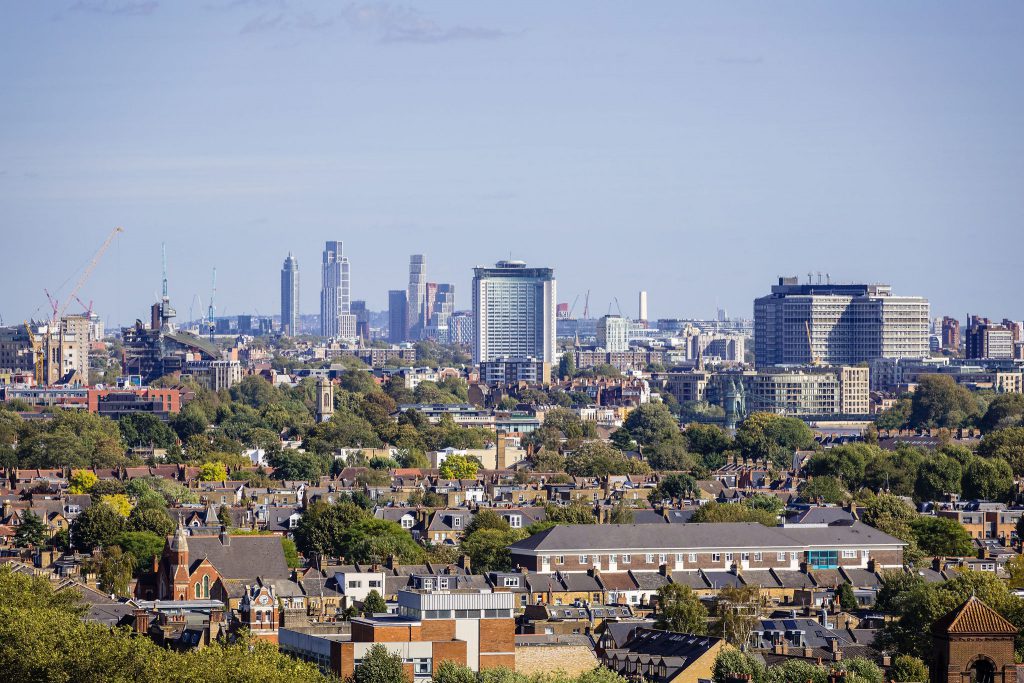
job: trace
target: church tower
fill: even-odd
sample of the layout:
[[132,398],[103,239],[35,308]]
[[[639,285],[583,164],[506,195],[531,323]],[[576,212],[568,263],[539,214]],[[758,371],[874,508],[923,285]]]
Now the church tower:
[[189,551],[186,532],[183,526],[179,523],[164,552],[166,571],[166,592],[162,587],[160,592],[165,594],[165,599],[178,600],[188,600],[189,576],[190,572],[189,557]]
[[329,379],[321,377],[317,379],[316,385],[317,399],[316,422],[325,422],[330,420],[334,413],[333,384]]

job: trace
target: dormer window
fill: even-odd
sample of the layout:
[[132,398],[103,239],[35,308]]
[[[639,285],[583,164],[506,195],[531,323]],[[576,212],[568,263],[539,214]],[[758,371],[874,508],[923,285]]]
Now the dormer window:
[[462,521],[461,517],[456,516],[452,518],[452,524],[453,528],[460,528],[461,526],[461,521]]

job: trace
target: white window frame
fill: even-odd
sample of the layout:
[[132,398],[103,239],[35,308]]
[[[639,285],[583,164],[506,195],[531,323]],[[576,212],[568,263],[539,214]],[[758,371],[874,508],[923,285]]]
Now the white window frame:
[[721,561],[721,554],[719,553],[712,553],[712,561],[717,563]]
[[689,553],[688,557],[688,561],[691,562],[696,562],[697,560],[697,554],[695,553]]
[[654,554],[650,553],[647,553],[645,557],[646,563],[649,564],[653,564],[654,560]]
[[631,555],[629,554],[623,554],[622,557],[622,561],[621,559],[622,564],[631,564]]

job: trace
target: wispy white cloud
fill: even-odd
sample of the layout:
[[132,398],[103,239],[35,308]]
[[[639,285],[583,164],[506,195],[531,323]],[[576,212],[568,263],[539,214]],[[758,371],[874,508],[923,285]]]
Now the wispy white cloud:
[[72,11],[115,16],[147,16],[152,14],[159,8],[159,3],[155,0],[78,0],[67,8]]
[[382,2],[372,2],[348,5],[333,13],[326,13],[300,8],[283,0],[234,0],[225,4],[211,5],[210,9],[272,7],[247,21],[239,31],[243,34],[286,32],[322,31],[340,26],[354,32],[372,36],[380,43],[409,43],[432,44],[449,42],[497,40],[509,36],[507,32],[498,28],[458,24],[446,25],[414,8]]
[[493,40],[503,38],[508,35],[504,30],[486,27],[458,25],[446,26],[427,16],[415,9],[381,2],[348,5],[342,13],[342,17],[353,29],[376,34],[380,42],[387,43],[407,42],[418,43],[438,43],[469,40]]

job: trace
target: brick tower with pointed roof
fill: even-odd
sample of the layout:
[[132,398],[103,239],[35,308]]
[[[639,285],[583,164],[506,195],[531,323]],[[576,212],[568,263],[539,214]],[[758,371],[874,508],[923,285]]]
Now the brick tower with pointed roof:
[[933,624],[931,631],[933,642],[933,653],[931,670],[931,683],[1016,683],[1017,677],[1014,653],[1014,640],[1018,632],[1017,628],[976,596],[972,597]]

